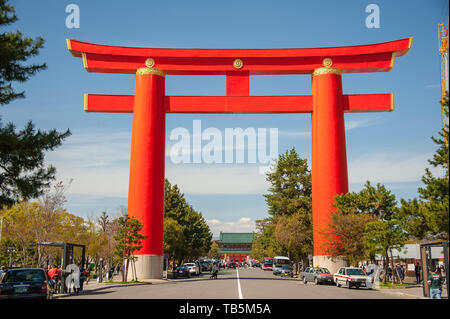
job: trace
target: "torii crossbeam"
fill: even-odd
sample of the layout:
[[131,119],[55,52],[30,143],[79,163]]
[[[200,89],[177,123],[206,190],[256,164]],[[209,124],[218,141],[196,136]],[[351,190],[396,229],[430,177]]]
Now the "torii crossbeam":
[[[344,261],[333,261],[328,257],[324,232],[329,226],[331,213],[334,209],[331,205],[334,195],[348,192],[348,183],[344,112],[388,112],[394,109],[393,94],[366,94],[342,95],[342,73],[386,72],[392,70],[396,57],[405,55],[412,46],[412,37],[389,42],[367,45],[323,48],[287,49],[183,49],[137,48],[99,45],[67,39],[68,50],[76,57],[82,57],[84,66],[88,72],[136,74],[135,95],[112,95],[84,94],[84,109],[88,112],[102,112],[133,113],[128,210],[128,214],[137,218],[145,225],[141,232],[148,237],[143,243],[136,265],[139,278],[162,278],[163,242],[165,134],[165,113],[312,113],[312,179],[314,266],[328,267],[333,273]],[[312,74],[312,96],[249,96],[249,76],[264,74]],[[165,75],[226,75],[226,96],[165,96]]]

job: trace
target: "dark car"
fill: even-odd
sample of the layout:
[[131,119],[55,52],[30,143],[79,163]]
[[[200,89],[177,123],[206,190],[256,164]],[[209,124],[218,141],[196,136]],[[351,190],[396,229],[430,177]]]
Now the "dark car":
[[281,273],[281,277],[293,277],[293,273],[292,266],[288,265],[282,265]]
[[314,268],[310,267],[305,270],[305,271],[301,273],[301,278],[306,285],[308,281],[309,282],[314,282],[316,285],[321,284],[329,284],[334,285],[335,283],[333,279],[333,276],[327,268],[318,267]]
[[20,268],[18,269],[10,269],[3,276],[0,282],[0,298],[34,298],[49,299],[51,298],[51,294],[48,288],[48,279],[44,270],[40,268]]
[[206,262],[202,262],[204,263],[201,263],[201,270],[207,272],[208,270],[208,264]]
[[178,266],[173,272],[173,276],[174,278],[183,277],[190,278],[191,276],[190,274],[190,270],[188,266]]

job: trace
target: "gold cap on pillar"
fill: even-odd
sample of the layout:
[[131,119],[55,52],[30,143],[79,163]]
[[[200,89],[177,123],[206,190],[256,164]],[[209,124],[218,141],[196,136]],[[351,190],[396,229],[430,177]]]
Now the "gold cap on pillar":
[[332,58],[327,58],[323,59],[322,63],[324,66],[324,67],[316,69],[314,71],[311,76],[315,76],[325,74],[331,74],[342,75],[342,70],[338,68],[331,67],[333,63],[334,62],[330,59]]
[[145,68],[141,68],[137,69],[136,74],[137,75],[144,75],[148,74],[152,75],[156,75],[160,76],[165,77],[165,74],[166,75],[164,71],[154,68],[153,68],[143,67]]

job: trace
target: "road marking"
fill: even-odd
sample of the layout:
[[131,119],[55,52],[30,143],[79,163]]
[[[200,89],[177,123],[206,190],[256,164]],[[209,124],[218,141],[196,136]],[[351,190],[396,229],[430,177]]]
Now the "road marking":
[[236,268],[237,279],[238,287],[238,291],[239,299],[243,299],[243,297],[241,289],[239,275],[238,268]]

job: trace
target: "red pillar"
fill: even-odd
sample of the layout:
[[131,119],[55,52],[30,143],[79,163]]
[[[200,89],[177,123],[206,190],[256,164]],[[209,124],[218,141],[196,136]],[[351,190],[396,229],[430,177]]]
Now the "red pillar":
[[326,249],[326,244],[329,240],[324,232],[331,221],[330,213],[335,210],[331,205],[335,194],[348,193],[348,182],[344,117],[342,95],[342,87],[341,70],[330,67],[324,67],[314,71],[312,79],[313,110],[312,115],[312,190],[313,212],[313,226],[314,266],[328,266],[329,270],[333,272],[332,265],[326,259],[318,256],[327,256]]
[[150,278],[156,278],[162,276],[163,221],[164,213],[164,178],[165,144],[165,111],[164,106],[165,84],[164,72],[157,69],[142,68],[137,70],[136,75],[133,120],[131,146],[130,173],[128,203],[128,215],[136,218],[144,225],[141,233],[148,238],[142,241],[143,248],[136,253],[139,257],[136,265],[139,279]]

